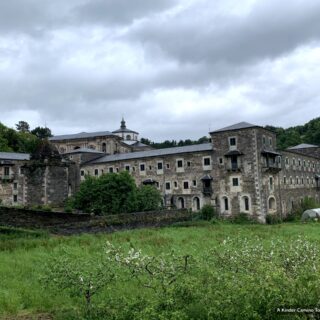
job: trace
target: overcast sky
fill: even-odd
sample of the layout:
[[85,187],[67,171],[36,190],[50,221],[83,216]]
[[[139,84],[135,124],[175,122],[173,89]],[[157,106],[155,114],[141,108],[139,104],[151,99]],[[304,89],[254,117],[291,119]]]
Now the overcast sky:
[[268,124],[286,127],[304,123],[320,115],[320,0],[315,0],[75,0],[0,0],[0,121],[11,127],[20,120],[28,121],[32,127],[47,125],[56,135],[86,131],[116,130],[123,114],[129,128],[140,132],[141,136],[156,141],[167,139],[196,139],[215,129],[241,121],[262,125]]

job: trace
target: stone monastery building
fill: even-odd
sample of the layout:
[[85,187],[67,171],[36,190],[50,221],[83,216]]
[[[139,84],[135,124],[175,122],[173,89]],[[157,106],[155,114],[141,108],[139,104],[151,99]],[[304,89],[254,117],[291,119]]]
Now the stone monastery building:
[[243,122],[210,132],[211,142],[202,144],[156,150],[139,142],[137,132],[126,128],[125,122],[122,118],[120,129],[112,132],[107,131],[103,132],[84,133],[51,137],[50,142],[56,147],[46,151],[49,156],[42,159],[30,159],[29,154],[5,153],[0,151],[0,198],[3,204],[13,205],[18,204],[28,205],[39,204],[62,205],[68,197],[76,192],[81,181],[88,175],[98,176],[105,173],[127,171],[133,176],[137,184],[152,184],[163,194],[163,204],[167,207],[187,208],[198,211],[204,204],[211,204],[216,207],[221,216],[235,215],[241,212],[248,213],[263,223],[267,214],[287,215],[306,195],[320,201],[320,146],[302,144],[283,151],[276,151],[276,137],[274,133],[259,126]]

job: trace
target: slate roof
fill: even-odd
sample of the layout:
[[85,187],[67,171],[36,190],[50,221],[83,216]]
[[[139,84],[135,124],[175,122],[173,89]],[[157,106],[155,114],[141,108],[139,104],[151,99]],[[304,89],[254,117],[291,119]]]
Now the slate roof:
[[286,148],[289,150],[303,149],[306,148],[316,148],[320,146],[309,144],[302,143],[304,144],[300,144],[292,147]]
[[78,149],[77,149],[71,151],[63,153],[65,154],[69,154],[84,153],[91,153],[104,154],[104,152],[98,151],[93,149],[87,148],[80,148]]
[[214,150],[211,143],[206,143],[202,144],[179,147],[160,149],[158,149],[128,153],[124,153],[111,155],[107,155],[96,160],[89,162],[92,163],[103,163],[122,160],[138,159],[140,158],[153,157],[170,155],[184,153],[189,153]]
[[30,160],[30,155],[25,153],[21,153],[5,152],[0,152],[0,159],[5,160],[22,160],[20,161],[26,160]]
[[259,126],[245,122],[240,122],[235,124],[234,124],[230,126],[225,127],[211,132],[209,133],[214,133],[228,131],[243,129],[256,127],[260,127]]
[[72,140],[81,139],[98,137],[105,136],[113,136],[115,135],[111,132],[107,131],[102,131],[98,132],[89,132],[91,133],[83,132],[75,134],[61,135],[60,135],[48,138],[51,141]]
[[126,133],[131,133],[138,134],[138,132],[131,130],[127,128],[122,129],[121,127],[120,129],[118,129],[112,132],[113,133],[123,133],[121,132]]

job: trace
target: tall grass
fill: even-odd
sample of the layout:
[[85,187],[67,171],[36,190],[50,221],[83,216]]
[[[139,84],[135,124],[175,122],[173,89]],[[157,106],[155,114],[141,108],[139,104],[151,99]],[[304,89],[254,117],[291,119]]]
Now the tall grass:
[[[286,224],[270,226],[260,225],[254,225],[212,224],[208,222],[205,227],[202,222],[201,227],[170,227],[159,229],[143,229],[107,234],[68,236],[51,236],[43,232],[36,232],[6,228],[0,228],[0,318],[10,315],[17,318],[20,314],[36,315],[42,313],[52,314],[55,318],[68,319],[77,314],[77,308],[81,303],[77,297],[70,297],[65,292],[45,287],[41,284],[40,279],[46,272],[46,262],[63,247],[74,254],[93,260],[102,252],[106,241],[127,250],[131,248],[142,249],[145,254],[156,255],[174,250],[178,254],[186,254],[199,257],[216,247],[229,236],[235,236],[254,240],[258,237],[263,245],[267,245],[271,239],[284,241],[288,243],[302,235],[316,244],[320,244],[320,235],[319,231],[320,225],[316,224]],[[129,299],[133,299],[137,294],[143,294],[134,284],[129,282],[118,282],[112,290],[105,290],[95,298],[95,303],[100,304],[107,301],[121,299],[125,296]]]

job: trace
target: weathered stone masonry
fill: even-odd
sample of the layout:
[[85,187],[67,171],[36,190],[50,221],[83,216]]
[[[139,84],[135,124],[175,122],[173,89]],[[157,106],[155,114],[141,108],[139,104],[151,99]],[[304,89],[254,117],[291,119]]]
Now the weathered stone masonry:
[[[320,196],[320,165],[319,146],[301,145],[280,152],[276,150],[276,137],[274,133],[258,126],[246,123],[240,123],[210,133],[212,143],[156,150],[145,150],[145,146],[140,146],[140,152],[129,152],[128,147],[106,154],[107,147],[101,151],[99,141],[101,133],[97,135],[97,148],[84,146],[79,147],[74,145],[84,133],[75,135],[74,141],[72,135],[68,135],[68,145],[73,147],[68,151],[64,151],[59,160],[36,162],[28,160],[28,155],[0,153],[0,198],[4,204],[48,204],[60,207],[79,187],[80,182],[89,174],[95,176],[110,172],[118,172],[126,170],[133,176],[137,184],[151,184],[156,186],[162,194],[164,205],[169,208],[187,208],[198,211],[205,204],[213,204],[221,216],[228,216],[244,212],[264,222],[267,214],[288,215],[305,196],[312,197],[319,201]],[[121,138],[108,134],[111,142]],[[52,141],[66,141],[66,136]],[[94,141],[94,134],[86,134]]]

